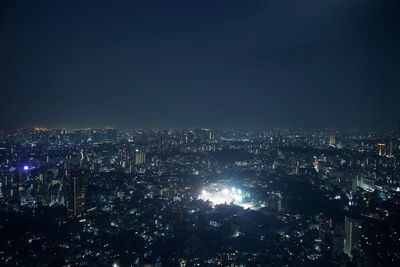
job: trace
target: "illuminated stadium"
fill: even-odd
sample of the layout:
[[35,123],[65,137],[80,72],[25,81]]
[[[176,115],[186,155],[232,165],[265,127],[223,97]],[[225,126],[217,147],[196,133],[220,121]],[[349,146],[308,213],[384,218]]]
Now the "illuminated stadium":
[[222,204],[229,205],[235,205],[240,206],[246,209],[248,208],[253,209],[254,205],[249,199],[249,193],[241,190],[234,187],[229,187],[223,184],[217,183],[213,183],[215,184],[211,184],[202,190],[201,194],[197,198],[204,201],[210,201],[213,206]]

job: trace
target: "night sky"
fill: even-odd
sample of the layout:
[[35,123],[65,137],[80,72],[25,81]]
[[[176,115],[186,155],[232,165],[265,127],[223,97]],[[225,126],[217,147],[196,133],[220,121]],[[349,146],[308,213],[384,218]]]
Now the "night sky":
[[0,1],[0,128],[39,126],[54,127],[232,127],[369,127],[398,125],[400,121],[398,104],[400,99],[400,1],[335,0],[273,1],[148,1]]

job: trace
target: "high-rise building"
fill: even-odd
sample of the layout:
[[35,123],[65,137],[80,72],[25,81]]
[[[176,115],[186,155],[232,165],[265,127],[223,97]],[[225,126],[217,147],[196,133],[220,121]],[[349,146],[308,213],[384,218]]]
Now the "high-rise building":
[[386,147],[385,143],[379,143],[377,144],[378,148],[378,155],[381,156],[385,156],[386,154]]
[[86,182],[86,180],[84,173],[74,173],[70,174],[66,177],[66,197],[65,197],[67,209],[72,212],[75,217],[78,217],[84,214],[86,210],[85,207]]
[[299,175],[299,169],[300,165],[299,167],[299,161],[297,161],[295,170],[295,174],[298,175]]
[[111,141],[116,141],[117,137],[117,130],[112,128],[107,128],[106,131],[106,140]]
[[389,157],[393,157],[394,156],[393,151],[393,143],[394,142],[390,141],[389,146]]
[[330,139],[329,144],[331,146],[335,146],[336,144],[336,136],[334,135],[330,135]]
[[146,154],[143,152],[138,151],[140,150],[136,150],[135,157],[135,164],[137,165],[144,164],[146,159]]
[[357,190],[359,186],[360,188],[361,182],[359,176],[360,175],[356,175],[356,176],[352,178],[352,192],[358,191]]
[[325,242],[326,238],[329,233],[329,232],[332,227],[332,219],[329,218],[325,216],[321,216],[319,220],[319,236],[322,242]]
[[351,256],[353,250],[358,250],[360,245],[360,241],[362,228],[362,223],[360,220],[346,216],[345,219],[345,232],[344,247],[344,251],[347,255]]

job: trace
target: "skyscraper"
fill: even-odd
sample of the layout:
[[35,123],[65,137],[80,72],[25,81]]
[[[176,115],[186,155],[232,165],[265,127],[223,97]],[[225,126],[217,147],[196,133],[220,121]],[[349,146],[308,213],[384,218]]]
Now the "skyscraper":
[[136,150],[135,157],[135,164],[138,165],[143,164],[145,163],[146,155],[144,152],[140,152],[139,150]]
[[385,143],[379,143],[377,144],[378,148],[378,155],[381,156],[385,156],[386,154],[386,148]]
[[362,223],[360,220],[346,216],[345,219],[345,234],[344,247],[344,251],[347,255],[351,256],[353,250],[358,250],[359,248],[359,242],[361,237]]
[[116,141],[117,137],[117,130],[113,128],[107,128],[106,131],[105,136],[106,134],[106,140],[111,141]]
[[390,141],[389,146],[389,157],[394,157],[393,150],[393,143],[394,142]]
[[335,146],[336,144],[336,136],[334,135],[330,135],[329,147],[330,146]]
[[361,183],[359,177],[359,175],[356,175],[356,176],[352,178],[352,192],[358,191],[357,190],[359,186],[360,188]]
[[81,216],[85,211],[85,205],[86,183],[86,178],[83,172],[79,173],[68,174],[66,181],[66,205],[68,210],[73,213],[74,216],[77,217]]
[[329,232],[332,227],[332,219],[325,216],[320,216],[319,221],[319,236],[322,242],[325,242],[327,236]]

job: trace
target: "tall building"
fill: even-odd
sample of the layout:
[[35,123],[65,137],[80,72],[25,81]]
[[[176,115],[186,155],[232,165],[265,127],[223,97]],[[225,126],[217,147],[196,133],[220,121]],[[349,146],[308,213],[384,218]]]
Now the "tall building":
[[299,161],[297,161],[295,170],[295,174],[298,175],[299,175],[299,169],[300,165],[299,167]]
[[116,141],[117,137],[117,130],[112,128],[107,128],[106,131],[105,135],[106,139],[106,140],[111,141]]
[[359,178],[359,175],[356,175],[356,176],[352,178],[352,192],[358,191],[357,190],[359,186],[360,188],[361,182]]
[[359,220],[346,216],[345,219],[345,232],[344,247],[344,251],[347,255],[351,256],[353,250],[358,250],[360,245],[360,241],[362,228],[362,222]]
[[331,146],[335,146],[336,144],[336,136],[334,135],[330,135],[330,139],[329,144]]
[[386,154],[386,147],[384,143],[379,143],[377,144],[378,148],[378,155],[381,156],[385,156]]
[[72,212],[75,217],[78,217],[84,214],[86,210],[85,202],[86,186],[86,178],[83,172],[79,173],[68,174],[66,181],[66,195],[65,199],[67,208],[70,212]]
[[329,234],[330,229],[332,228],[332,219],[325,216],[321,216],[319,220],[319,236],[322,242],[325,242],[326,238]]
[[394,142],[390,141],[389,146],[389,157],[393,157],[394,156],[393,151],[393,143]]
[[135,157],[135,164],[137,165],[144,164],[146,159],[146,154],[143,152],[138,151],[140,150],[136,150]]

